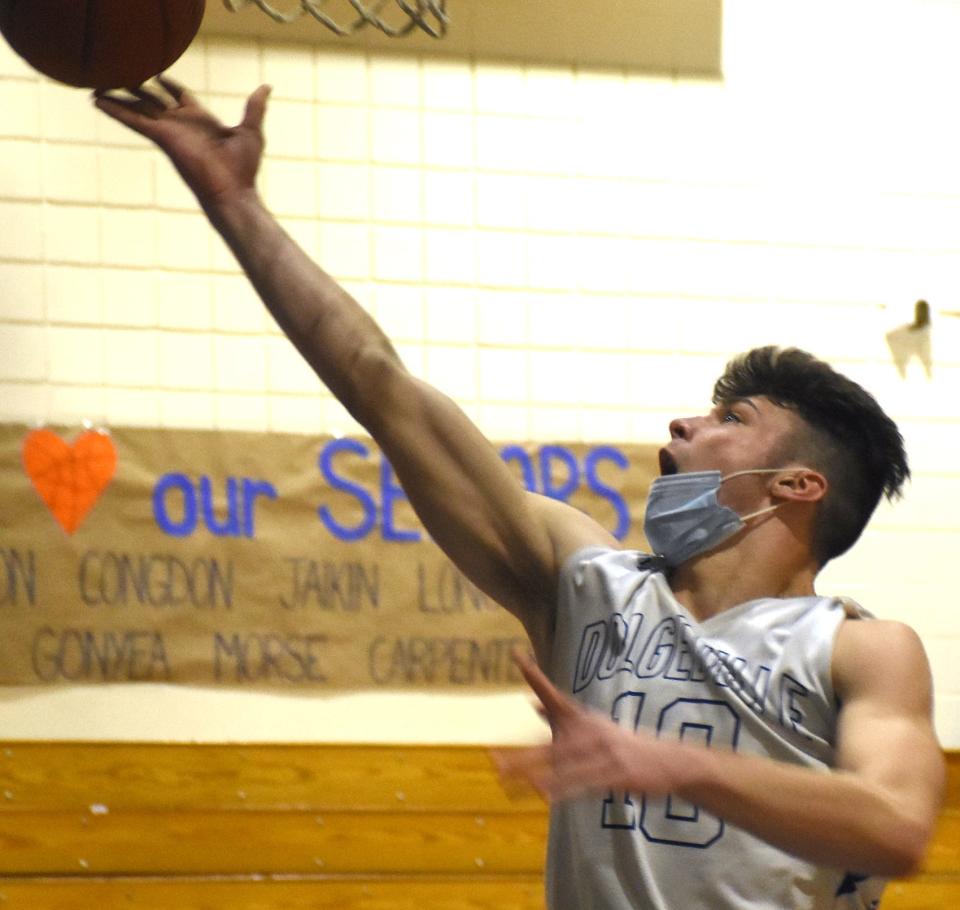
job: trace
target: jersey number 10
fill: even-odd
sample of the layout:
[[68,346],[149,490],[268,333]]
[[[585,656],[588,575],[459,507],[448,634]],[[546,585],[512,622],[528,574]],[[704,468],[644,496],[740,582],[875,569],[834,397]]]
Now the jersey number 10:
[[[638,805],[634,795],[625,791],[615,795],[612,791],[602,804],[602,828],[639,830],[649,842],[702,849],[709,847],[724,835],[724,821],[675,796],[649,797],[641,794]],[[686,742],[697,742],[706,747],[719,747],[736,750],[741,720],[729,705],[721,701],[694,699],[677,699],[661,709],[656,728],[658,737],[670,736]],[[635,730],[639,727],[646,693],[629,691],[619,695],[613,704],[612,719],[621,725]]]

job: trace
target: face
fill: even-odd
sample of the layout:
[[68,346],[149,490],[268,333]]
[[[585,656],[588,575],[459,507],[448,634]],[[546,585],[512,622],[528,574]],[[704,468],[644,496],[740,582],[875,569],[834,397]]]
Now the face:
[[[779,460],[788,440],[802,429],[801,418],[790,410],[779,406],[761,395],[718,404],[705,416],[674,419],[669,426],[672,441],[660,451],[660,474],[686,473],[695,471],[718,470],[724,476],[743,470],[784,466]],[[769,480],[769,475],[748,475],[723,484],[724,498],[736,498],[740,489],[745,495],[749,488]]]

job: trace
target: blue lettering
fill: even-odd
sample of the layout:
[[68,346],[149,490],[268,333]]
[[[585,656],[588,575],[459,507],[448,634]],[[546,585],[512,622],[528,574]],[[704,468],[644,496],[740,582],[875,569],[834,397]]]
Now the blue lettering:
[[639,678],[651,678],[663,675],[669,667],[672,661],[678,637],[676,624],[671,617],[666,617],[653,629],[636,664],[635,675]]
[[365,458],[369,457],[369,450],[359,441],[344,438],[334,440],[327,444],[321,452],[319,459],[319,467],[324,480],[332,488],[355,497],[364,513],[360,522],[353,526],[343,525],[335,520],[330,510],[325,506],[319,507],[317,511],[322,522],[333,535],[341,540],[353,541],[365,538],[376,523],[377,509],[375,501],[364,488],[337,475],[334,470],[333,459],[339,452],[348,452]]
[[[633,797],[628,791],[615,794],[612,790],[604,800],[601,823],[602,827],[633,830],[637,827],[637,807]],[[634,732],[639,729],[645,698],[645,693],[629,691],[620,694],[614,701],[611,712],[611,717],[614,722]]]
[[502,448],[500,454],[502,460],[507,463],[514,461],[519,464],[525,489],[529,492],[536,492],[536,484],[533,463],[528,452],[518,445],[509,445]]
[[629,461],[625,455],[617,449],[609,446],[602,446],[592,449],[586,456],[584,467],[588,487],[595,494],[607,499],[614,507],[617,517],[617,525],[613,533],[618,540],[623,540],[629,532],[631,521],[630,511],[626,502],[619,492],[601,481],[597,475],[598,466],[601,462],[610,461],[620,468],[625,469],[629,467]]
[[803,726],[805,717],[801,700],[809,696],[808,688],[785,672],[781,679],[780,688],[780,722],[782,726],[790,728],[806,739],[812,738]]
[[587,687],[594,679],[601,656],[606,645],[608,631],[605,621],[599,620],[587,626],[583,631],[574,674],[573,692],[576,693]]
[[619,614],[614,614],[610,622],[610,631],[608,635],[608,642],[605,652],[605,659],[599,663],[597,671],[597,679],[609,679],[619,672],[633,672],[633,663],[629,656],[629,644],[636,640],[642,626],[644,618],[644,613],[635,613],[626,620]]
[[215,536],[222,537],[228,536],[233,537],[240,536],[240,519],[238,511],[237,483],[235,478],[229,477],[226,484],[227,494],[227,515],[226,520],[222,522],[218,521],[214,509],[213,501],[212,484],[209,477],[203,475],[200,479],[200,498],[204,521],[207,527]]
[[[157,524],[164,533],[176,537],[186,537],[194,532],[197,522],[197,505],[193,485],[185,475],[180,473],[169,473],[162,476],[154,487],[152,498],[154,518]],[[182,506],[183,518],[178,522],[172,520],[167,509],[167,493],[171,490],[179,490],[182,495]]]
[[[680,681],[689,681],[692,677],[692,672],[695,667],[695,656],[688,646],[686,635],[681,634],[679,645],[674,661],[664,674],[665,679]],[[686,623],[682,630],[686,632]]]
[[[153,510],[156,523],[164,533],[177,537],[190,537],[197,529],[199,511],[207,529],[216,537],[253,537],[255,532],[255,503],[258,496],[266,496],[275,500],[278,496],[276,489],[269,482],[229,477],[225,480],[226,500],[226,515],[219,518],[214,500],[214,484],[210,477],[202,475],[197,483],[182,473],[169,473],[162,476],[155,486],[153,493]],[[171,519],[168,503],[170,491],[179,491],[182,495],[182,520]]]
[[735,692],[740,695],[746,704],[759,715],[764,714],[764,703],[769,685],[771,673],[770,668],[760,664],[754,672],[754,680],[749,680],[750,667],[745,658],[735,657],[731,666],[726,667],[727,673],[727,685]]
[[264,496],[270,499],[278,498],[278,492],[272,484],[266,481],[256,481],[244,477],[243,482],[243,497],[244,509],[243,532],[246,537],[251,538],[255,536],[255,502],[258,496]]
[[400,542],[417,542],[421,540],[419,531],[406,529],[397,529],[394,525],[394,515],[393,508],[396,500],[407,500],[407,496],[396,481],[392,467],[386,458],[382,456],[380,470],[380,481],[382,501],[382,535],[384,540]]
[[[539,455],[539,463],[543,494],[549,497],[560,501],[567,502],[572,494],[578,489],[580,483],[579,468],[576,457],[569,449],[554,445],[545,445],[540,448]],[[564,464],[566,468],[566,480],[558,485],[554,481],[553,465],[558,461]]]

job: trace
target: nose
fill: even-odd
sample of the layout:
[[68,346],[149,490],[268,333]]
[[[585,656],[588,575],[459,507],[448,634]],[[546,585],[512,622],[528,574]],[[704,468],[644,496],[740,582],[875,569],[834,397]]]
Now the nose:
[[669,430],[671,439],[678,439],[687,440],[691,437],[693,429],[693,418],[675,418],[669,424]]
[[686,417],[676,418],[669,423],[669,431],[672,439],[690,440],[698,432],[700,427],[704,424],[707,418],[703,416],[695,416],[691,417]]

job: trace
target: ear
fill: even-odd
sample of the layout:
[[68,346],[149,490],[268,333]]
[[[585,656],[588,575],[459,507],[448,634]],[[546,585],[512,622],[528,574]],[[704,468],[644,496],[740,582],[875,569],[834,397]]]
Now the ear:
[[771,485],[770,493],[773,497],[789,501],[815,503],[823,500],[828,490],[828,482],[825,476],[819,472],[805,468],[790,469],[782,474],[775,477]]

